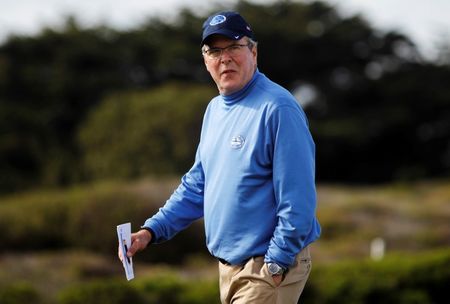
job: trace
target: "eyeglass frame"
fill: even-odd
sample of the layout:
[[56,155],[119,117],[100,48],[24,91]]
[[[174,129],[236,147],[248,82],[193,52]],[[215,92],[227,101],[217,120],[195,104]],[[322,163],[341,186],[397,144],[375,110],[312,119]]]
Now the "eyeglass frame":
[[[240,51],[243,47],[247,47],[251,50],[255,45],[256,47],[256,42],[254,42],[249,39],[246,44],[239,44],[235,43],[228,46],[222,48],[218,47],[211,48],[205,49],[206,44],[202,49],[202,54],[206,55],[209,58],[213,60],[217,60],[221,58],[224,52],[225,51],[229,52],[229,49],[233,47],[239,47],[238,51],[239,49]],[[220,53],[215,57],[214,57],[207,52],[211,50],[220,51]],[[227,53],[231,56],[236,56],[234,55],[229,54],[231,53]]]

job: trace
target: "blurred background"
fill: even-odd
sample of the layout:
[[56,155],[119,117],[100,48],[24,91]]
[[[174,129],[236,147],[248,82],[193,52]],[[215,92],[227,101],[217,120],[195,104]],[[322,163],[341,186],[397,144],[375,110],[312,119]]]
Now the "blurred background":
[[450,275],[450,3],[444,0],[344,1],[125,1],[0,0],[0,303],[60,303],[64,304],[91,303],[219,303],[217,264],[206,251],[202,221],[197,222],[169,242],[148,249],[134,258],[136,279],[128,283],[117,255],[116,225],[130,221],[134,230],[161,207],[176,187],[182,174],[191,167],[198,140],[203,111],[217,90],[205,69],[199,47],[202,23],[209,14],[221,10],[238,10],[252,26],[259,44],[258,62],[260,71],[292,92],[306,111],[317,149],[318,216],[323,228],[323,236],[313,247],[313,270],[301,303],[447,303]]

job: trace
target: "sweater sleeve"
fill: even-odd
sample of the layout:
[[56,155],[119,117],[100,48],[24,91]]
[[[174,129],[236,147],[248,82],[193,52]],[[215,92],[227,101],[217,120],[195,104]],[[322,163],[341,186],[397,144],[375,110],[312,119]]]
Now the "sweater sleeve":
[[265,262],[275,262],[287,268],[294,263],[295,257],[303,248],[307,239],[314,227],[316,208],[315,169],[315,145],[309,130],[306,118],[302,110],[296,107],[283,105],[273,111],[268,123],[273,145],[273,183],[276,206],[276,226],[265,258]]
[[194,221],[203,217],[203,210],[204,176],[198,150],[193,167],[182,177],[180,184],[162,208],[152,217],[147,219],[142,227],[147,228],[152,230],[154,234],[152,243],[160,243],[170,239],[182,230],[186,228]]

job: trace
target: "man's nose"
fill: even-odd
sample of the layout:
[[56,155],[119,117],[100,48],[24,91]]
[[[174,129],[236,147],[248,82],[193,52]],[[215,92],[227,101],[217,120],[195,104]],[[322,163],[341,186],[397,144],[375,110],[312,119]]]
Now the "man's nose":
[[231,56],[228,52],[227,50],[223,50],[221,55],[220,60],[222,62],[227,62],[231,61]]

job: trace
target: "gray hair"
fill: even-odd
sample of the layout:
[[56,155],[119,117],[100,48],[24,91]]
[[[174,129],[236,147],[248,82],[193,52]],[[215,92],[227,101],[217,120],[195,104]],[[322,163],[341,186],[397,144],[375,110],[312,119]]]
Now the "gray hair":
[[253,47],[257,47],[257,43],[258,45],[257,41],[254,40],[248,37],[247,36],[247,41],[251,50]]

